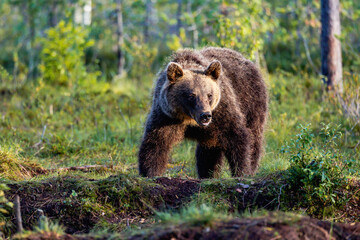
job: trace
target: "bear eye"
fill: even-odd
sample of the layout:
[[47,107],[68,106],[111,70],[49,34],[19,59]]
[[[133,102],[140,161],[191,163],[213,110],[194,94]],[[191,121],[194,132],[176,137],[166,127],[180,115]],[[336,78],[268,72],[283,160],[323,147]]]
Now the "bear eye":
[[194,94],[190,94],[189,93],[188,98],[190,101],[194,101],[196,97],[196,95]]

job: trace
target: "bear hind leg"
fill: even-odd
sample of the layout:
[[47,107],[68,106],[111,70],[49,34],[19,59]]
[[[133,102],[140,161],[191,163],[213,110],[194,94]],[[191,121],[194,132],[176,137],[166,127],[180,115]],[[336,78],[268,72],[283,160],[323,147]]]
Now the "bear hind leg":
[[230,136],[233,136],[229,142],[228,140],[228,145],[225,154],[229,164],[231,172],[233,177],[240,177],[244,175],[252,174],[251,163],[251,152],[250,150],[252,142],[252,137],[250,133],[250,129],[239,127],[237,128],[232,128],[233,132],[227,134]]
[[259,164],[263,149],[262,148],[262,141],[263,141],[261,137],[256,136],[255,138],[254,136],[252,147],[251,165],[251,169],[252,173],[256,172],[258,168]]
[[199,178],[211,178],[217,175],[221,169],[222,164],[223,156],[224,155],[221,149],[217,148],[209,148],[202,146],[199,143],[196,150],[197,169]]

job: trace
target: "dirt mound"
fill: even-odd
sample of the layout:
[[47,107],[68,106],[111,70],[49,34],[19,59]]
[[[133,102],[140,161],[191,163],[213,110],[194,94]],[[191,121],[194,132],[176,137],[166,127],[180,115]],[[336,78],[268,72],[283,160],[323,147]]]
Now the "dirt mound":
[[152,230],[144,234],[131,235],[130,239],[134,240],[147,239],[161,240],[172,239],[184,240],[197,239],[250,239],[254,240],[281,239],[289,239],[293,240],[308,239],[326,240],[333,239],[360,239],[360,223],[354,224],[346,224],[332,223],[309,218],[308,217],[290,218],[283,213],[270,213],[269,216],[257,218],[234,219],[226,222],[216,222],[209,226],[194,226],[190,227],[185,224],[180,226],[160,227]]
[[200,180],[191,179],[187,179],[171,178],[162,177],[157,179],[156,178],[155,183],[162,185],[164,190],[162,193],[162,197],[164,201],[165,206],[168,208],[177,208],[182,205],[184,199],[188,198],[193,195],[193,194],[199,190],[199,186]]
[[[119,174],[119,175],[100,180],[93,180],[82,177],[60,177],[39,181],[22,182],[7,184],[11,189],[5,193],[11,202],[17,194],[20,198],[23,221],[26,229],[31,229],[32,226],[37,223],[38,217],[37,210],[41,209],[48,218],[60,220],[60,224],[65,225],[67,233],[87,233],[99,222],[106,222],[109,224],[134,223],[144,221],[145,218],[154,214],[154,210],[175,209],[188,202],[193,194],[199,187],[199,180],[189,180],[165,178],[149,179]],[[11,222],[15,223],[14,215]]]
[[40,240],[54,239],[59,240],[76,240],[95,239],[99,240],[104,239],[123,239],[140,240],[144,239],[163,240],[173,240],[171,239],[184,240],[201,239],[205,240],[220,239],[235,239],[269,240],[280,239],[303,240],[311,239],[322,240],[344,240],[342,239],[356,240],[360,240],[360,223],[348,224],[333,223],[279,212],[272,212],[266,216],[254,218],[238,218],[227,221],[215,221],[208,225],[196,226],[189,226],[188,224],[160,226],[148,229],[144,229],[139,233],[131,233],[119,235],[103,234],[89,235],[72,235],[66,234],[60,235],[53,233],[32,233],[25,235],[19,235],[14,239]]
[[[237,212],[251,211],[255,209],[279,210],[295,210],[300,208],[293,207],[302,200],[284,190],[285,183],[278,178],[261,180],[257,182],[251,182],[239,179],[219,179],[205,180],[170,178],[163,177],[154,179],[140,178],[136,176],[120,174],[108,178],[99,180],[94,180],[83,177],[59,177],[38,181],[21,182],[8,184],[11,189],[5,193],[9,200],[14,199],[15,195],[20,195],[23,220],[25,229],[30,229],[38,222],[37,212],[40,208],[50,220],[56,219],[65,226],[67,233],[87,233],[96,226],[100,228],[114,228],[118,231],[125,229],[131,224],[147,224],[154,215],[154,211],[170,209],[171,210],[177,209],[191,201],[219,206],[232,212]],[[349,198],[348,204],[342,209],[335,209],[333,216],[337,217],[336,221],[345,222],[354,222],[359,221],[360,211],[358,207],[360,203],[360,184],[355,181],[348,191],[354,192]],[[15,223],[14,215],[10,221]],[[13,232],[15,225],[9,232]]]

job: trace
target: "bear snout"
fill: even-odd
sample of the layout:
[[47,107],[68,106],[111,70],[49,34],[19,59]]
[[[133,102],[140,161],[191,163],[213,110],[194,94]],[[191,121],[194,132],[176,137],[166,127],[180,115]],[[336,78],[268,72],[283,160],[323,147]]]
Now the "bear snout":
[[201,113],[199,119],[199,125],[204,126],[206,126],[211,122],[212,116],[211,112],[203,112],[205,113]]

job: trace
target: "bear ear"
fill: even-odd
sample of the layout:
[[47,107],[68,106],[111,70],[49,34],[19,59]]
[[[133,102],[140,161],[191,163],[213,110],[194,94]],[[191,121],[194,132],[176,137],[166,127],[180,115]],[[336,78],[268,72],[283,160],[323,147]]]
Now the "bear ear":
[[216,60],[212,62],[211,62],[205,71],[205,75],[210,76],[215,80],[217,80],[219,77],[221,73],[221,69],[222,67],[220,62]]
[[182,68],[180,65],[174,62],[170,62],[167,67],[167,77],[170,82],[174,82],[176,81],[184,75]]

